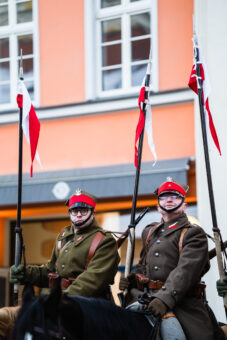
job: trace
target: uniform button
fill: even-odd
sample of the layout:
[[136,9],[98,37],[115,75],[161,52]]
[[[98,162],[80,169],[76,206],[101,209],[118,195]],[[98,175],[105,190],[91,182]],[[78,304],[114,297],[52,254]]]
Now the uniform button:
[[160,244],[161,241],[159,240],[157,240],[157,244]]
[[66,254],[68,251],[68,249],[66,249],[65,252]]
[[172,293],[173,297],[174,296],[177,294],[176,290],[173,290]]
[[156,270],[158,270],[158,266],[154,266],[154,270],[158,271]]
[[164,229],[161,229],[161,232],[164,232]]
[[63,263],[61,267],[64,268],[65,266]]
[[157,251],[154,255],[155,257],[159,257],[159,253]]
[[166,287],[164,286],[162,286],[162,290],[165,291],[166,289]]

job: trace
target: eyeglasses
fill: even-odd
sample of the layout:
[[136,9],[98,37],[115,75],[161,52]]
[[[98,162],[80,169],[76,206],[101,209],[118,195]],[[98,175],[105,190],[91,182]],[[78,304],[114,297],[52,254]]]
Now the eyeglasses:
[[168,200],[166,199],[171,198],[173,200],[179,199],[182,197],[178,195],[162,195],[164,196],[159,196],[159,200]]
[[72,216],[77,216],[79,212],[81,212],[79,213],[83,216],[87,215],[90,209],[88,208],[79,207],[77,208],[73,208],[69,210],[69,211]]

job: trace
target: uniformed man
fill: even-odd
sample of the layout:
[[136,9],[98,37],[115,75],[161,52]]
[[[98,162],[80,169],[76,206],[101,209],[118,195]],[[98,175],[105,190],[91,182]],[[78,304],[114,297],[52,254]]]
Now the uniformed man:
[[51,257],[47,264],[39,266],[35,265],[30,265],[25,268],[22,264],[17,267],[13,266],[10,269],[10,283],[22,283],[26,280],[30,281],[31,283],[40,287],[47,287],[54,284],[56,274],[62,278],[62,287],[64,291],[70,295],[90,297],[97,297],[110,298],[110,293],[109,286],[114,282],[114,278],[118,268],[119,258],[116,241],[111,234],[100,227],[94,217],[96,203],[96,199],[93,195],[81,190],[77,190],[69,199],[66,203],[69,209],[69,214],[71,225],[64,228],[57,237],[55,245],[53,249]]
[[206,235],[202,228],[196,225],[192,225],[189,221],[185,213],[186,207],[185,198],[188,187],[176,182],[172,178],[168,178],[157,190],[156,193],[158,197],[158,210],[162,216],[161,223],[153,223],[144,228],[142,235],[143,247],[141,253],[140,261],[128,278],[121,278],[119,288],[122,290],[129,289],[130,303],[137,300],[137,297],[142,294],[144,285],[149,287],[149,292],[151,299],[148,308],[153,314],[158,315],[167,320],[169,316],[175,317],[179,322],[174,327],[172,335],[168,333],[168,328],[162,327],[165,323],[162,321],[161,326],[161,331],[162,339],[178,339],[199,340],[224,339],[223,333],[217,324],[214,316],[210,317],[205,301],[203,285],[200,281],[201,277],[209,270],[208,244]]

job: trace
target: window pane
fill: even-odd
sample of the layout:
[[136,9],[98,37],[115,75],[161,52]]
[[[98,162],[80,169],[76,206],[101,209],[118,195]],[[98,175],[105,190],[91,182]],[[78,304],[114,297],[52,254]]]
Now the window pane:
[[148,38],[149,39],[145,39],[134,41],[132,42],[132,46],[131,50],[132,56],[132,61],[137,61],[142,60],[149,59],[150,45],[150,39]]
[[115,89],[118,89],[122,87],[122,70],[120,69],[113,69],[115,70],[111,70],[103,71],[102,78],[102,89],[103,91]]
[[120,18],[119,18],[111,20],[105,21],[102,22],[101,30],[102,28],[102,42],[107,42],[121,39],[121,22]]
[[27,1],[29,2],[19,3],[17,5],[17,23],[21,23],[28,22],[32,21],[32,1]]
[[121,64],[121,44],[113,44],[115,45],[106,46],[102,48],[102,66],[107,66]]
[[6,85],[0,85],[0,104],[2,104],[9,103],[10,101],[10,87],[7,83]]
[[4,62],[0,63],[0,80],[2,81],[9,80],[10,78],[9,66],[9,62]]
[[131,86],[141,86],[142,84],[143,79],[146,73],[147,65],[148,64],[144,64],[142,65],[136,65],[132,66],[131,71]]
[[[29,78],[33,78],[33,58],[29,59],[24,59],[23,62],[23,69],[24,79]],[[19,69],[20,63],[18,60],[18,71]]]
[[142,13],[140,14],[131,16],[131,35],[132,37],[139,36],[143,35],[150,34],[150,13]]
[[9,38],[2,38],[4,39],[0,39],[0,59],[4,58],[8,58],[9,56]]
[[4,26],[8,25],[8,7],[7,5],[5,6],[0,6],[0,26]]
[[22,48],[23,52],[23,55],[33,54],[33,38],[32,34],[30,34],[28,35],[18,36],[18,55],[20,55],[20,51]]
[[121,0],[101,0],[101,8],[111,7],[114,6],[119,5],[121,4]]
[[34,100],[34,82],[32,81],[28,81],[26,82],[25,80],[25,85],[29,93],[31,100]]

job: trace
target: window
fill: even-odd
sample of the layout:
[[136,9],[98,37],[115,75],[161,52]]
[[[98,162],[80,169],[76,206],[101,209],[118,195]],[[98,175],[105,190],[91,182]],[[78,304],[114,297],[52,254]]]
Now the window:
[[143,79],[145,75],[151,46],[151,52],[152,72],[151,79],[153,91],[157,89],[157,8],[156,0],[97,0],[96,14],[96,46],[97,54],[96,58],[97,62],[97,77],[97,96],[108,96],[116,94],[127,94],[137,92],[142,83]]
[[23,54],[23,67],[25,84],[30,94],[32,100],[37,102],[37,94],[35,78],[36,78],[37,70],[36,46],[34,42],[35,31],[34,26],[34,10],[37,0],[0,0],[0,110],[11,108],[15,108],[16,104],[17,85],[19,76],[19,65],[21,49]]

